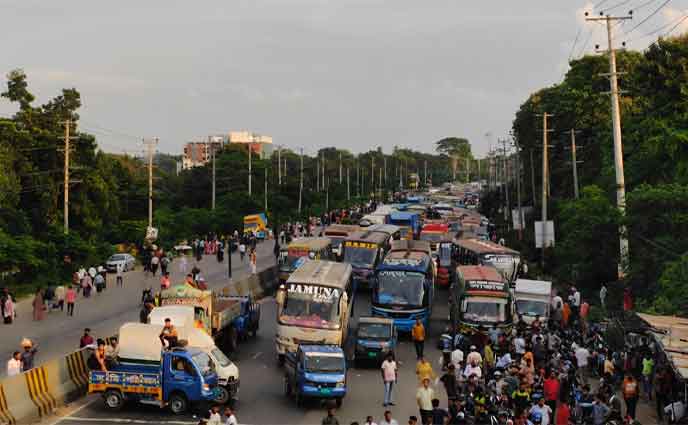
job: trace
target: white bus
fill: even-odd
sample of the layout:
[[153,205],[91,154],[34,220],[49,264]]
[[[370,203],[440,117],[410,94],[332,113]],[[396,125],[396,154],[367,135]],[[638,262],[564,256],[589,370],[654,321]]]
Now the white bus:
[[354,292],[352,281],[352,268],[350,264],[327,261],[312,260],[305,262],[291,274],[287,281],[279,287],[276,297],[277,305],[277,317],[276,350],[281,363],[286,352],[295,352],[299,344],[329,344],[343,346],[348,332],[349,320],[353,312]]

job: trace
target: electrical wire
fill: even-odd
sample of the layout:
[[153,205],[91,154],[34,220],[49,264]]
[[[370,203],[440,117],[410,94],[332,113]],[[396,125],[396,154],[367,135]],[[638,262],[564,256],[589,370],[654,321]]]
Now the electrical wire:
[[581,57],[585,51],[593,35],[593,34],[597,28],[598,27],[593,27],[589,32],[585,42],[583,45],[583,46],[576,57]]
[[650,0],[646,2],[641,4],[638,6],[632,8],[631,10],[635,12],[653,3],[655,3],[659,0]]
[[669,35],[682,23],[688,18],[688,13],[681,18],[679,22],[675,24],[672,28],[663,35],[665,37]]
[[642,20],[627,32],[624,34],[627,36],[636,29],[646,22],[655,15],[669,3],[672,1],[670,0],[665,0],[662,4],[649,15]]
[[[641,36],[635,37],[628,40],[627,39],[628,42],[640,39],[649,37],[660,32],[665,29],[677,23],[678,22],[677,26],[678,25],[688,16],[688,14],[675,19],[672,21],[663,25],[652,31]],[[687,11],[684,11],[684,13],[688,13],[688,9]],[[674,26],[671,31],[675,28]]]
[[596,4],[593,5],[593,9],[596,9],[600,7],[605,3],[607,3],[605,2],[609,0],[602,0],[600,1]]
[[630,2],[632,0],[624,0],[619,3],[615,5],[605,8],[604,12],[607,12],[614,9],[622,6]]
[[570,62],[573,55],[573,53],[577,43],[582,31],[583,26],[580,26],[577,33],[572,46],[568,57],[568,61]]

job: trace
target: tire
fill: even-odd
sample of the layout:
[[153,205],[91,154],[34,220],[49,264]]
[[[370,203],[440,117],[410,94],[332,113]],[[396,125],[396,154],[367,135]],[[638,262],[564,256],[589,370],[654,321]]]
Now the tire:
[[227,346],[230,352],[235,352],[238,350],[239,336],[239,335],[237,331],[234,327],[231,327],[229,331],[228,330],[227,341]]
[[231,395],[227,387],[218,385],[217,390],[219,395],[215,398],[215,402],[219,404],[224,405],[228,403],[231,399]]
[[119,410],[123,407],[124,403],[124,399],[120,391],[113,389],[109,389],[103,394],[104,402],[106,407],[112,410]]
[[173,414],[178,415],[185,413],[188,409],[188,402],[185,396],[179,393],[173,393],[170,397],[168,404]]
[[335,401],[337,409],[341,407],[343,402],[343,398],[337,398]]

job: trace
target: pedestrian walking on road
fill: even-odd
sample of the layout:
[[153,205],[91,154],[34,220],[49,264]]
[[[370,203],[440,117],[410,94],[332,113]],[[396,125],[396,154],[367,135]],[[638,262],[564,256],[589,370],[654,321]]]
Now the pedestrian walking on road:
[[252,276],[257,274],[257,257],[255,248],[254,247],[251,251],[250,256],[250,268]]
[[22,371],[28,371],[34,367],[34,358],[37,351],[37,345],[33,344],[30,340],[26,339],[22,340],[23,351],[20,356],[22,364]]
[[161,275],[165,275],[167,272],[170,261],[167,255],[163,255],[160,261]]
[[159,257],[157,255],[153,254],[151,258],[151,271],[153,276],[156,276],[157,271],[160,261]]
[[321,422],[321,425],[339,425],[339,422],[335,415],[336,410],[334,406],[329,406],[327,412],[327,416],[324,417]]
[[643,391],[645,396],[648,400],[652,400],[653,380],[655,362],[654,361],[651,354],[649,352],[644,355],[642,362],[642,377]]
[[381,372],[384,388],[384,397],[383,406],[386,407],[394,404],[393,393],[393,388],[398,376],[398,369],[397,364],[392,353],[388,353],[381,367]]
[[225,420],[224,425],[239,425],[239,423],[235,415],[235,413],[234,409],[230,406],[229,406],[225,408],[224,413]]
[[161,280],[161,290],[163,290],[167,289],[171,286],[170,275],[169,277],[169,272],[166,272],[162,275]]
[[95,339],[91,334],[90,336],[91,329],[89,328],[85,328],[84,333],[80,339],[79,347],[80,349],[86,347],[91,346],[95,343]]
[[60,285],[56,287],[55,292],[55,301],[54,308],[59,308],[62,313],[64,311],[65,297],[65,295],[66,291],[64,286]]
[[435,380],[436,376],[432,367],[431,363],[426,360],[425,357],[421,357],[417,363],[416,370],[416,374],[420,383],[425,379]]
[[273,251],[275,258],[276,263],[278,263],[279,259],[280,251],[281,249],[279,241],[276,238]]
[[85,298],[89,298],[92,290],[93,284],[91,276],[87,273],[82,280],[82,291],[83,295]]
[[603,309],[606,309],[607,288],[606,284],[604,283],[603,283],[600,290],[599,295],[601,305]]
[[3,295],[0,301],[2,304],[2,308],[3,322],[6,324],[12,324],[16,313],[15,310],[15,305],[12,297],[9,293],[7,288],[5,288]]
[[182,255],[180,259],[179,266],[179,272],[185,275],[187,274],[188,265],[188,261],[186,255]]
[[428,423],[428,419],[432,420],[432,409],[433,411],[432,401],[435,397],[434,390],[430,386],[430,379],[425,377],[422,381],[422,385],[417,389],[416,395],[416,399],[421,419],[421,423],[424,424]]
[[116,284],[119,288],[123,286],[123,271],[124,267],[122,263],[118,263],[116,266]]
[[415,324],[412,329],[412,338],[414,342],[416,352],[417,360],[419,360],[423,357],[424,353],[425,329],[420,319],[417,319]]
[[627,372],[624,380],[622,384],[622,392],[626,405],[626,416],[630,416],[632,419],[636,419],[636,409],[637,403],[639,396],[639,388],[638,383],[631,373]]
[[45,314],[46,308],[43,297],[43,292],[41,289],[37,289],[32,303],[33,309],[33,321],[40,321],[45,318]]
[[7,363],[7,377],[12,376],[20,374],[22,370],[21,353],[18,351],[14,351],[13,355]]
[[383,419],[379,425],[398,425],[398,422],[393,418],[392,417],[391,411],[387,410],[384,412]]
[[74,308],[76,297],[76,292],[73,287],[74,286],[70,285],[67,290],[65,296],[65,300],[67,304],[67,313],[70,317],[74,315]]
[[246,252],[246,246],[244,242],[242,241],[239,246],[240,259],[243,263]]

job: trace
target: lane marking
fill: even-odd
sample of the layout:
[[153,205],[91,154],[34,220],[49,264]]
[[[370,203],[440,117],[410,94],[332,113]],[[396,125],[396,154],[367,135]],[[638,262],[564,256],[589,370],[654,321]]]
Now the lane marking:
[[152,420],[133,419],[115,418],[86,418],[69,416],[61,419],[64,421],[74,421],[85,422],[100,423],[145,424],[153,424],[176,425],[194,425],[198,424],[198,421],[184,421],[172,420],[168,421]]
[[[69,412],[70,415],[74,415],[78,413],[84,409],[88,407],[97,401],[102,400],[101,398],[93,398],[90,400],[83,399],[83,400],[87,401]],[[59,417],[54,420],[47,425],[56,425],[63,421],[64,417]],[[70,404],[65,407],[70,408]]]
[[252,356],[253,361],[254,360],[256,359],[264,353],[262,352],[258,352]]

